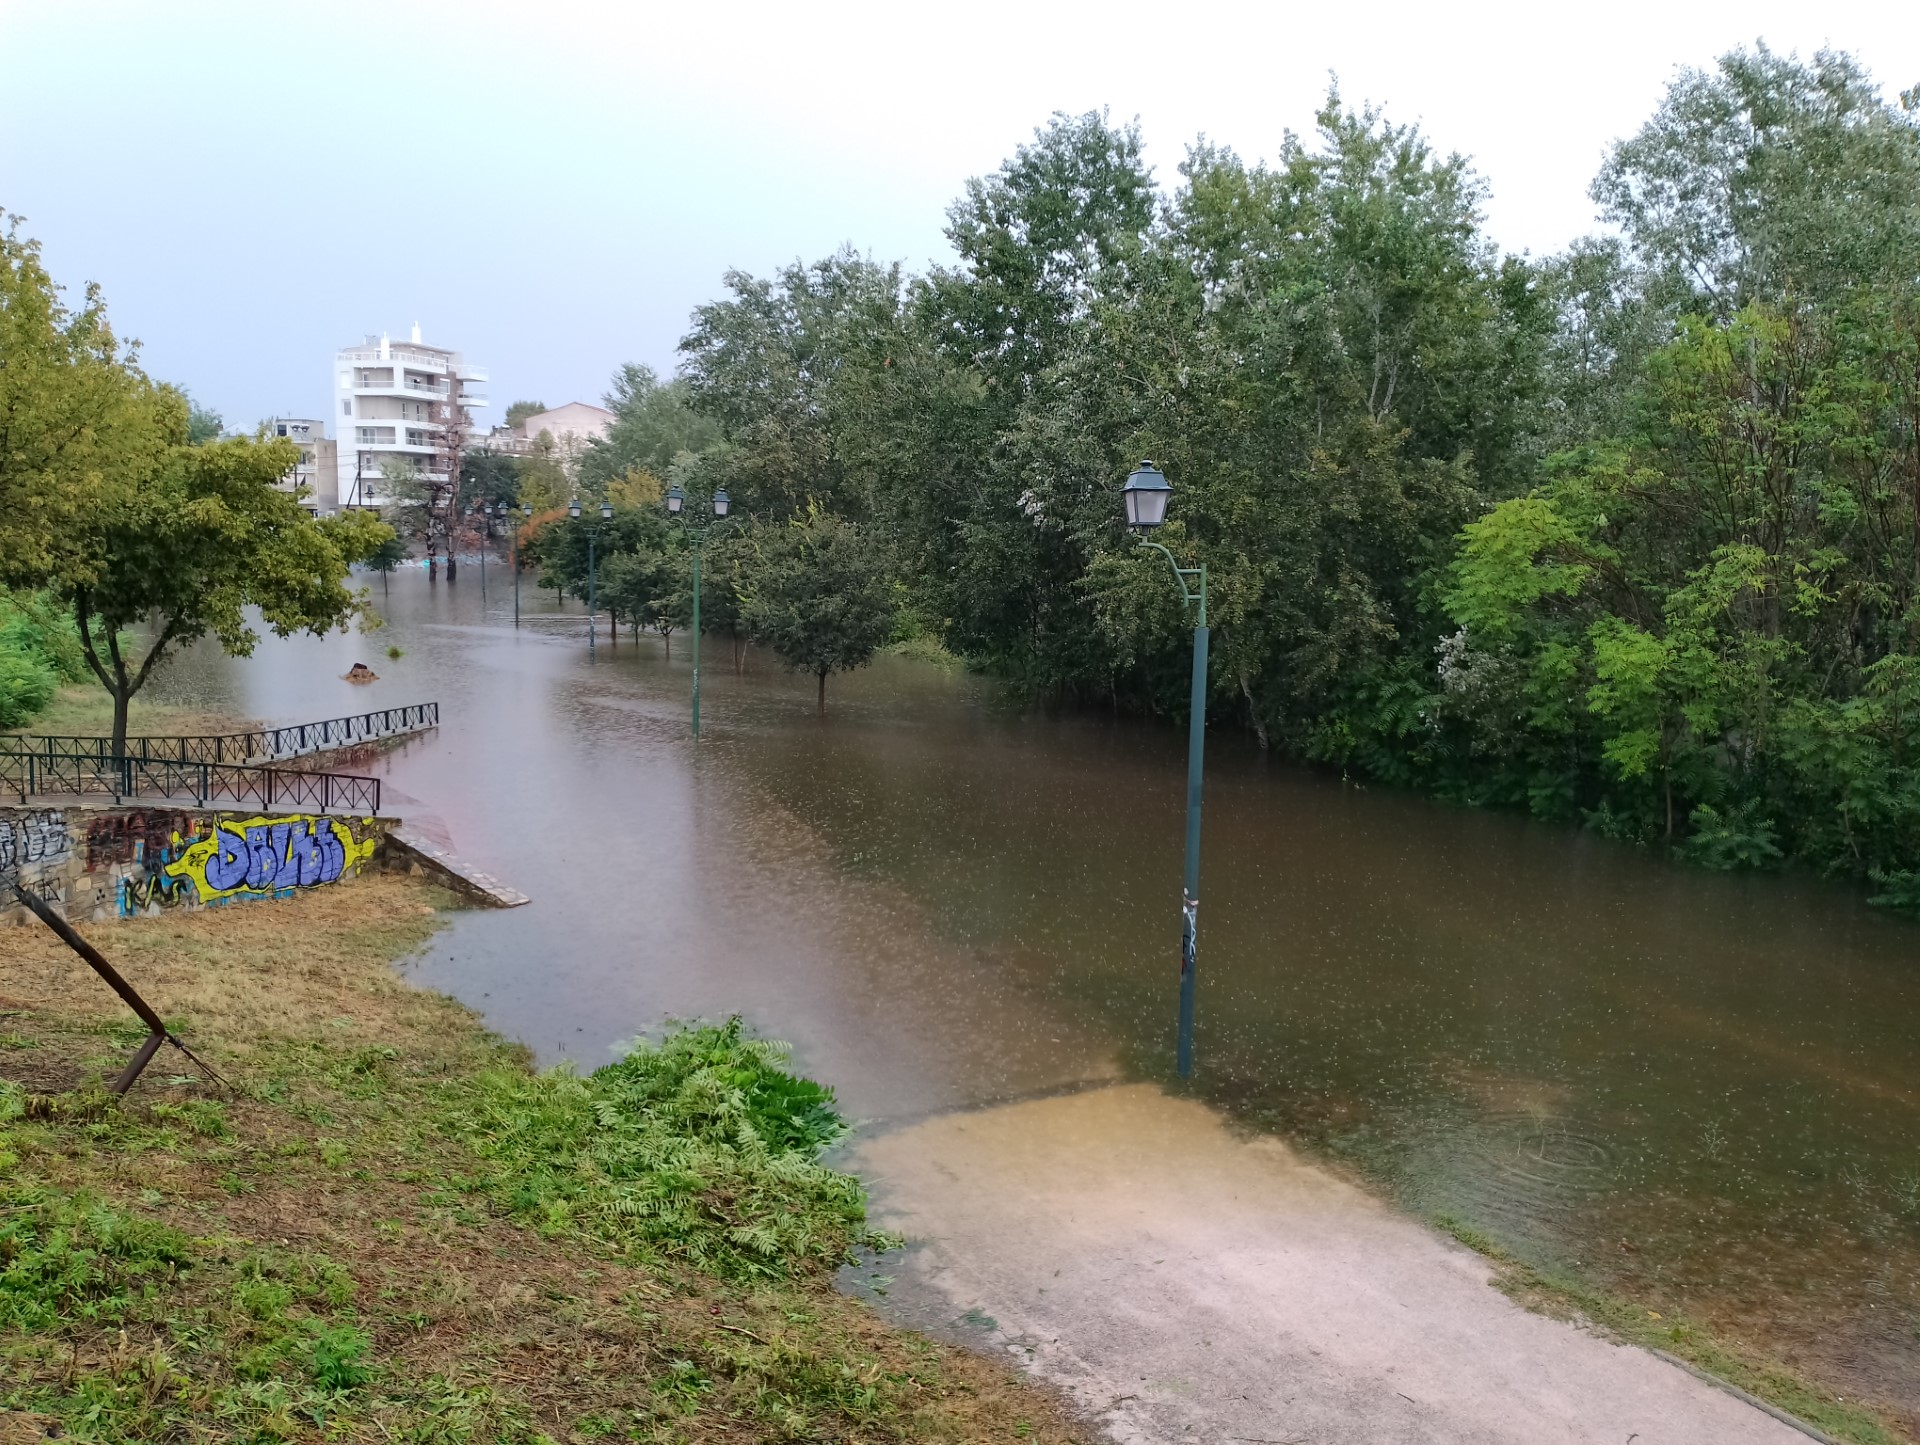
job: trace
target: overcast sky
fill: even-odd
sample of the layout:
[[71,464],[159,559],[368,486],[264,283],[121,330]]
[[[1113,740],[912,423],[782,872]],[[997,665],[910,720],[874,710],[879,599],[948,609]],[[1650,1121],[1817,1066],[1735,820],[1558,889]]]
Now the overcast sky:
[[1307,131],[1333,71],[1346,99],[1422,125],[1438,149],[1466,152],[1490,183],[1489,228],[1503,247],[1548,254],[1594,226],[1585,189],[1609,142],[1638,128],[1677,69],[1762,38],[1778,50],[1848,49],[1892,94],[1920,82],[1920,7],[1908,1],[1620,0],[1604,5],[1400,3],[1059,3],[971,0],[966,4],[514,3],[91,3],[87,0],[0,0],[0,207],[25,216],[57,280],[102,283],[120,334],[141,339],[146,366],[237,422],[328,411],[331,351],[368,333],[410,327],[492,369],[493,420],[516,398],[597,400],[617,363],[640,359],[668,372],[690,308],[715,294],[726,267],[761,271],[844,244],[918,268],[946,256],[942,214],[969,175],[989,172],[1055,110],[1138,117],[1163,186],[1199,133],[1253,158],[1271,156],[1285,131]]

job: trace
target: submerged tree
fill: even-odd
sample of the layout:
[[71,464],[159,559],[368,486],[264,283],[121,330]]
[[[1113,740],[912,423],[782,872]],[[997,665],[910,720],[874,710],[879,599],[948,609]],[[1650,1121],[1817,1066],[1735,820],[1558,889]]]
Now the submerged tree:
[[818,707],[824,711],[829,674],[864,666],[891,635],[897,606],[883,554],[859,528],[815,506],[796,519],[756,530],[740,587],[743,618],[752,636],[768,645],[791,670],[813,673],[818,681]]

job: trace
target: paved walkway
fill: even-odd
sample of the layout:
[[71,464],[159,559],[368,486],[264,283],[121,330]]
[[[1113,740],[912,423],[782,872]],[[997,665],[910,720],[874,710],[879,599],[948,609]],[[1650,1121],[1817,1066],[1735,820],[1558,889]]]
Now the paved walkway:
[[877,1223],[925,1243],[885,1266],[897,1276],[890,1297],[927,1323],[967,1320],[1068,1392],[1122,1444],[1285,1445],[1807,1445],[1809,1436],[1651,1354],[1524,1311],[1488,1285],[1489,1264],[1268,1139],[1241,1139],[1201,1104],[1172,1099],[1149,1085],[1125,1085],[932,1120],[863,1141],[854,1165],[875,1189]]

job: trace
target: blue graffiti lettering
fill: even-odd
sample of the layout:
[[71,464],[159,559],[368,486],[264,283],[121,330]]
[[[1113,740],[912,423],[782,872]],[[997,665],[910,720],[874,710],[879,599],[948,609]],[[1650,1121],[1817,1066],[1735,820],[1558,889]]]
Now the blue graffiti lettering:
[[249,865],[245,878],[246,888],[253,890],[265,890],[271,887],[277,871],[272,825],[261,825],[246,829],[245,836],[249,859]]
[[246,836],[237,829],[220,826],[215,829],[215,846],[205,865],[205,874],[209,888],[222,892],[241,886],[247,879],[252,860]]

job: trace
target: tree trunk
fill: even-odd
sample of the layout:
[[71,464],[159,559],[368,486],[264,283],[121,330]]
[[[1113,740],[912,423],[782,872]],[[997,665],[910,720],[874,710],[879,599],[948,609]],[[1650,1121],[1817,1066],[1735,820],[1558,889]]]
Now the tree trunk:
[[456,578],[457,557],[450,547],[446,561],[446,578],[451,584]]
[[817,675],[818,688],[817,701],[817,710],[823,714],[826,706],[826,688],[828,673],[824,670],[820,670]]
[[112,755],[116,759],[122,759],[126,757],[131,691],[124,684],[124,678],[121,686],[113,689]]
[[1256,702],[1247,677],[1243,670],[1239,679],[1243,695],[1248,704],[1253,728],[1255,732],[1259,748],[1264,752],[1269,749],[1269,739],[1267,729]]
[[665,646],[665,654],[666,660],[670,661],[671,657],[671,632],[663,630],[662,635]]

